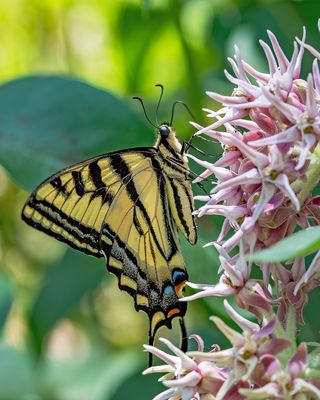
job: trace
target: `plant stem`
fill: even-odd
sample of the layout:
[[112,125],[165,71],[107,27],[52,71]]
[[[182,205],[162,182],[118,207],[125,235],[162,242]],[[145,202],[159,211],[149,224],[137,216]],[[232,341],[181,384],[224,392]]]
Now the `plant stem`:
[[285,324],[285,329],[278,320],[276,326],[275,333],[278,338],[286,339],[290,341],[291,345],[286,349],[280,353],[279,358],[280,362],[285,366],[296,350],[296,315],[295,310],[291,305],[288,310],[286,323]]

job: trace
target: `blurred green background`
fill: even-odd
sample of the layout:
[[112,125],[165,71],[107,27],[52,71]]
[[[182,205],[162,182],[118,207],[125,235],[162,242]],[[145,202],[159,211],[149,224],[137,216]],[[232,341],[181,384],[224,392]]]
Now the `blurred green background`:
[[[142,96],[153,119],[159,92],[153,85],[161,82],[165,87],[165,96],[160,110],[161,120],[169,120],[172,104],[176,99],[185,101],[201,123],[203,119],[201,107],[217,107],[204,96],[205,89],[228,93],[230,89],[223,74],[227,57],[232,55],[235,42],[239,45],[244,58],[258,68],[266,70],[266,62],[258,43],[259,38],[267,40],[266,29],[271,29],[277,36],[287,56],[291,55],[293,37],[301,35],[303,24],[307,27],[309,44],[317,45],[320,41],[317,25],[320,10],[319,1],[205,0],[135,0],[0,0],[0,310],[0,400],[124,400],[134,398],[149,400],[162,389],[155,376],[141,377],[141,371],[147,366],[147,355],[142,352],[142,344],[147,342],[147,316],[134,311],[132,299],[118,289],[115,277],[107,273],[104,262],[78,253],[23,224],[20,219],[20,212],[28,193],[43,179],[63,166],[107,151],[139,145],[152,145],[155,133],[146,122],[140,106],[130,99],[133,94]],[[182,239],[183,249],[191,282],[217,282],[217,260],[213,249],[202,249],[201,245],[216,238],[220,221],[208,218],[200,224],[200,241],[193,249]],[[202,334],[207,346],[217,342],[223,346],[225,342],[208,320],[209,315],[216,314],[226,318],[220,301],[211,299],[191,303],[186,319],[189,332]],[[320,300],[319,295],[313,294],[305,315],[307,324],[301,328],[303,340],[316,340],[320,327],[319,318],[314,318]],[[188,123],[190,117],[182,107],[175,112],[175,124],[180,138],[187,138],[194,132]],[[173,331],[161,330],[160,335],[165,335],[177,343],[179,335],[177,325]]]

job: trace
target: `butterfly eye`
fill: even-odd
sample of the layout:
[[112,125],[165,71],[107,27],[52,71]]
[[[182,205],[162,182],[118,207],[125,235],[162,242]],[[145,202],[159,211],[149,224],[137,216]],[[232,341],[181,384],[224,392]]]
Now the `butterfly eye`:
[[159,128],[159,134],[160,132],[161,136],[165,137],[169,137],[168,136],[170,132],[170,128],[166,125],[161,125]]

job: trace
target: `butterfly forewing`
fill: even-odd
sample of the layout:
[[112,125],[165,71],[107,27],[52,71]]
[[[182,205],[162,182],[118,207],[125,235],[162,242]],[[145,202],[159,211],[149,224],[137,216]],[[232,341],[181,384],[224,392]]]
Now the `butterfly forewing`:
[[[100,248],[100,238],[103,220],[119,189],[123,186],[123,182],[115,175],[111,167],[111,159],[118,153],[111,153],[77,164],[54,175],[45,181],[31,194],[22,211],[22,218],[30,225],[81,251],[100,258],[104,255]],[[137,168],[145,162],[144,152],[155,152],[152,148],[140,152],[127,150],[126,155],[128,163],[132,164],[132,168]]]

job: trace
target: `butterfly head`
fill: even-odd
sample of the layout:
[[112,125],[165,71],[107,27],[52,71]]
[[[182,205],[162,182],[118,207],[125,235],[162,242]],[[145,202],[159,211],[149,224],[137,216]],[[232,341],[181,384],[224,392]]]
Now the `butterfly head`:
[[172,152],[177,153],[177,157],[180,153],[181,155],[182,146],[179,140],[177,139],[176,134],[172,126],[168,123],[164,122],[158,127],[158,135],[156,143],[155,142],[155,147],[159,149],[160,151],[164,151],[165,153],[165,149]]
[[169,125],[165,123],[161,125],[160,124],[158,131],[161,136],[162,137],[167,138],[170,134],[171,130]]
[[189,164],[185,155],[185,146],[181,144],[177,138],[174,130],[172,126],[175,108],[176,104],[183,104],[187,109],[190,113],[189,109],[184,102],[178,101],[174,102],[172,107],[170,123],[168,122],[164,122],[159,125],[158,122],[158,112],[162,97],[164,88],[162,84],[154,85],[160,87],[161,91],[156,110],[156,121],[152,122],[147,113],[143,100],[137,96],[132,97],[140,102],[147,120],[151,125],[157,129],[158,134],[155,146],[165,158],[169,157],[173,157],[176,161],[185,165]]

